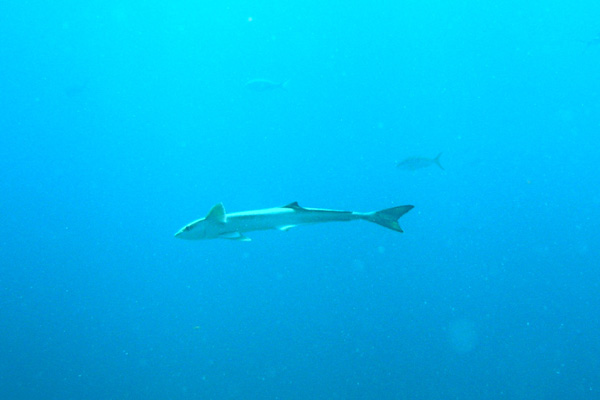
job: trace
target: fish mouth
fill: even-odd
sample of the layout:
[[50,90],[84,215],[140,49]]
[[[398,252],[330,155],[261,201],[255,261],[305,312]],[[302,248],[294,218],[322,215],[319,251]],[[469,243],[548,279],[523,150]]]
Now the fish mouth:
[[186,235],[183,234],[189,230],[185,228],[185,227],[181,229],[176,233],[175,233],[174,237],[183,240],[191,240],[193,239]]

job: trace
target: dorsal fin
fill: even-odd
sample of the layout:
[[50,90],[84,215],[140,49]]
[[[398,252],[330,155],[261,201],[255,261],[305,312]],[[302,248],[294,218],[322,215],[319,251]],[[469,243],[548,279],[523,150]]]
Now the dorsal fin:
[[224,207],[222,203],[219,203],[211,208],[211,209],[205,218],[207,220],[215,222],[224,223],[226,222],[226,215]]
[[284,208],[288,208],[296,210],[303,210],[303,208],[299,205],[297,201],[296,201],[281,207]]

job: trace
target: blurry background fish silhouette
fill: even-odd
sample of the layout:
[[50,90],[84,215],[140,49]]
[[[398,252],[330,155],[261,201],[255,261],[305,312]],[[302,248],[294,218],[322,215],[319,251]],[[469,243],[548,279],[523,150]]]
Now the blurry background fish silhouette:
[[412,171],[429,167],[432,165],[437,165],[440,169],[445,170],[440,162],[440,158],[443,153],[439,153],[435,158],[417,157],[410,157],[403,160],[398,163],[396,167],[403,170]]

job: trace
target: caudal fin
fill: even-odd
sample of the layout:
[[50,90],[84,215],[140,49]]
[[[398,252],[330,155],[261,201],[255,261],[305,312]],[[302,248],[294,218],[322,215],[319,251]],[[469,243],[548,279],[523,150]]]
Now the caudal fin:
[[433,160],[438,167],[443,170],[445,170],[445,168],[441,165],[440,160],[440,156],[441,158],[442,153],[439,153]]
[[365,214],[364,220],[378,224],[392,230],[399,232],[403,232],[398,222],[398,219],[415,207],[412,205],[404,205]]

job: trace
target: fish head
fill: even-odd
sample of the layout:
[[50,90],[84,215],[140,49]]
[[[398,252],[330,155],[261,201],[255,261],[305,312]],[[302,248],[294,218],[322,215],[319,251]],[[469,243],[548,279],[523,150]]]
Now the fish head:
[[205,218],[199,219],[181,228],[175,235],[176,238],[191,240],[213,239],[219,237],[224,231],[227,220],[225,210],[221,202],[220,204],[213,206]]
[[207,239],[211,238],[209,231],[209,225],[205,218],[201,219],[186,225],[178,231],[175,235],[176,238],[187,240],[198,240]]

